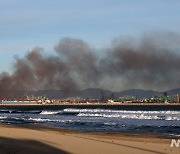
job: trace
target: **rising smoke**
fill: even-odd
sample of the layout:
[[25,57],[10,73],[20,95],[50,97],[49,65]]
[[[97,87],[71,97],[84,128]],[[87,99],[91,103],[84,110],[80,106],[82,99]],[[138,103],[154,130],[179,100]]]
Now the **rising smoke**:
[[58,45],[56,45],[55,50],[56,54],[50,55],[45,54],[42,48],[36,47],[23,58],[16,57],[16,61],[14,64],[14,71],[11,73],[4,72],[0,74],[0,90],[28,90],[51,89],[60,89],[66,91],[89,88],[91,87],[102,88],[118,91],[119,90],[133,88],[141,88],[146,89],[163,90],[172,88],[176,88],[180,86],[180,54],[178,53],[180,41],[180,38],[178,34],[170,33],[164,33],[162,34],[144,35],[140,39],[126,38],[120,38],[113,40],[109,47],[100,52],[96,49],[90,46],[82,40],[69,38],[65,38],[60,41]]

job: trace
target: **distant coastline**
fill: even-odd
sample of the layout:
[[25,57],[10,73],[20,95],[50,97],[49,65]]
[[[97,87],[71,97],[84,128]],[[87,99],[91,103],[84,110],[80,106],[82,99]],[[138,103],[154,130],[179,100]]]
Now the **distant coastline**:
[[61,104],[0,104],[1,108],[3,106],[180,106],[180,103],[87,103],[89,104],[85,103],[63,103]]

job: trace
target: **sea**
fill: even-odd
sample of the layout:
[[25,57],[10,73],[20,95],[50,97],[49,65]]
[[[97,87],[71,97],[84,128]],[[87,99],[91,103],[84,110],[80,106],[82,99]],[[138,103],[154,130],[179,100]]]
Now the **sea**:
[[139,134],[144,133],[154,134],[170,135],[180,136],[180,106],[176,105],[146,105],[142,106],[138,105],[116,105],[112,106],[108,105],[59,105],[54,106],[0,106],[0,122],[5,123],[11,125],[24,125],[38,124],[46,126],[50,126],[68,129],[73,130],[79,130],[91,132],[119,132]]

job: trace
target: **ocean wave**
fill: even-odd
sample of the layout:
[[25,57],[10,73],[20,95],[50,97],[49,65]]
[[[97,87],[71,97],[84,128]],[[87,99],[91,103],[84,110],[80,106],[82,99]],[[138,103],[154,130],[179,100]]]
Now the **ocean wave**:
[[55,119],[41,118],[30,118],[26,119],[29,121],[40,122],[53,122],[66,123],[72,122],[72,120],[67,120]]
[[169,121],[176,120],[174,121],[179,121],[180,119],[180,117],[174,116],[167,116],[165,119],[165,120]]
[[79,113],[77,112],[82,113],[121,113],[136,114],[180,114],[180,111],[169,111],[171,110],[165,111],[144,111],[138,110],[140,111],[123,110],[115,110],[99,109],[79,109],[67,108],[62,111],[67,112],[74,112]]
[[60,110],[58,111],[53,110],[49,111],[47,110],[45,111],[41,111],[40,114],[43,115],[58,115],[56,114],[61,115],[75,115],[79,113],[79,112],[72,111],[74,112]]
[[41,111],[40,114],[47,115],[58,114],[63,112],[61,111]]
[[30,121],[43,122],[48,122],[52,120],[49,119],[37,118],[28,118],[30,119],[26,119]]
[[0,119],[6,119],[8,117],[4,116],[0,116]]
[[22,113],[31,114],[38,114],[42,112],[40,111],[20,111],[16,110],[18,111],[14,111],[11,113],[15,113],[24,114]]
[[14,112],[14,110],[0,110],[0,113],[10,113]]
[[42,111],[34,110],[30,111],[24,110],[25,111],[21,110],[0,110],[0,113],[6,113],[17,114],[21,114],[25,113],[30,114],[38,114]]
[[[103,125],[108,126],[117,126],[118,124],[114,122],[106,122],[104,123],[103,124]],[[124,124],[124,126],[125,126],[125,125]]]
[[168,117],[164,116],[152,115],[136,114],[104,114],[94,113],[96,114],[90,113],[80,113],[76,116],[83,117],[96,117],[111,118],[115,118],[130,119],[141,119],[152,120],[150,119],[157,120],[174,120],[179,121],[180,119],[180,117],[166,116]]

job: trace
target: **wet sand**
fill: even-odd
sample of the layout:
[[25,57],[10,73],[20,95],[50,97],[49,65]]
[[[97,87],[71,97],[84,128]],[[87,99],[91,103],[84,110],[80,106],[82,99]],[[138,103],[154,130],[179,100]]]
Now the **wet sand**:
[[118,154],[122,153],[127,154],[151,154],[180,154],[180,148],[170,147],[171,139],[166,139],[158,138],[155,136],[145,135],[147,136],[139,135],[131,135],[115,133],[91,133],[61,129],[57,128],[40,126],[36,125],[17,126],[8,125],[0,124],[0,153],[3,154],[9,153],[12,154],[46,154]]

